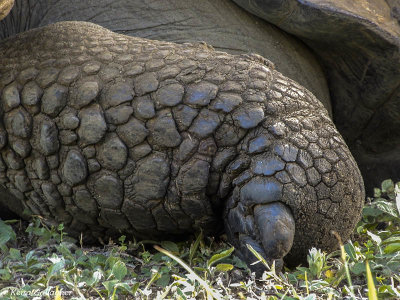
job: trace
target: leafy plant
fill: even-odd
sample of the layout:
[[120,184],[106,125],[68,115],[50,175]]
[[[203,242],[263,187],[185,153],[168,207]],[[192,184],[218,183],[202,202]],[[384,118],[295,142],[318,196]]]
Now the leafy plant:
[[213,297],[217,299],[239,298],[266,299],[359,299],[367,297],[371,299],[400,299],[400,184],[386,179],[379,188],[375,189],[373,197],[367,199],[362,219],[357,226],[352,241],[343,241],[339,250],[328,254],[316,248],[310,249],[306,264],[280,273],[252,248],[248,247],[266,268],[261,278],[256,278],[239,258],[235,256],[234,249],[220,238],[205,237],[201,232],[190,240],[179,242],[165,241],[158,243],[151,241],[138,241],[128,236],[122,236],[102,247],[87,247],[80,242],[80,247],[65,233],[62,225],[55,227],[47,226],[45,220],[39,217],[34,218],[30,224],[25,225],[26,233],[22,235],[20,222],[0,221],[0,299],[30,299],[39,291],[46,299],[162,299],[166,298],[181,299],[205,299]]
[[11,226],[8,224],[9,222],[2,221],[0,218],[0,249],[2,252],[6,252],[8,248],[7,249],[7,244],[12,241],[15,241],[16,239],[16,235]]

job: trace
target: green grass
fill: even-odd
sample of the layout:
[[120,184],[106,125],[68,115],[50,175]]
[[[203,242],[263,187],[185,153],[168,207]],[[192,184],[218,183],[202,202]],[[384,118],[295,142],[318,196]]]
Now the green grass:
[[[38,216],[28,225],[20,221],[0,221],[0,299],[224,299],[400,299],[400,183],[395,185],[391,180],[385,180],[380,189],[375,189],[373,198],[368,198],[363,211],[363,218],[356,227],[353,238],[343,244],[338,239],[338,250],[328,254],[316,249],[310,249],[306,264],[280,274],[259,257],[266,270],[261,278],[256,278],[242,261],[234,255],[233,248],[224,241],[224,236],[216,238],[204,237],[201,233],[187,241],[179,242],[128,241],[124,235],[117,241],[111,241],[103,247],[88,247],[68,237],[62,225],[55,228],[47,228]],[[256,262],[258,254],[254,251]]]

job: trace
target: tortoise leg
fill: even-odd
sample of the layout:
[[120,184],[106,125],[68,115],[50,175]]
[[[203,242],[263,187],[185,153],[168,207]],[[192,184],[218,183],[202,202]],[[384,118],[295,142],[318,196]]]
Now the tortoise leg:
[[[238,256],[248,262],[253,262],[257,260],[253,253],[248,249],[248,245],[252,246],[259,254],[263,256],[271,266],[274,261],[276,270],[281,270],[283,266],[283,258],[289,252],[292,247],[295,233],[295,222],[292,214],[289,208],[284,204],[280,202],[274,202],[270,203],[255,205],[249,215],[245,211],[241,214],[240,202],[237,208],[229,211],[226,220],[227,232],[236,248]],[[266,268],[260,264],[255,264],[250,267],[258,273],[262,273]]]

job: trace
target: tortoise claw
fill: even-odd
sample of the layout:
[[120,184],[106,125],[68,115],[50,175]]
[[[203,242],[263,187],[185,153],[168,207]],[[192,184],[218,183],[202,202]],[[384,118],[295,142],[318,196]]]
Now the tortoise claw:
[[295,221],[289,208],[284,204],[280,202],[275,202],[271,203],[258,205],[254,206],[254,216],[258,229],[260,237],[266,256],[271,259],[281,259],[289,252],[293,244],[295,229]]
[[[260,275],[265,269],[262,264],[252,264],[257,260],[253,253],[248,249],[248,244],[261,255],[266,260],[269,265],[275,264],[275,268],[278,272],[282,269],[284,256],[289,252],[293,244],[295,229],[295,222],[292,214],[289,208],[284,204],[280,202],[271,202],[273,203],[259,204],[254,206],[253,211],[253,216],[239,216],[237,215],[240,210],[233,210],[229,211],[226,225],[228,235],[236,248],[238,256],[249,264],[251,269]],[[250,231],[245,229],[254,228]]]

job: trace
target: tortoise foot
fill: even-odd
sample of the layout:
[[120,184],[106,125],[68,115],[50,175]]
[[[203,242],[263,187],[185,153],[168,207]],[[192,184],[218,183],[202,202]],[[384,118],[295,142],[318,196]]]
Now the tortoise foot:
[[275,270],[280,271],[283,266],[283,259],[292,247],[295,233],[295,221],[289,208],[284,204],[280,202],[273,202],[271,203],[255,205],[250,213],[236,209],[229,211],[226,223],[227,231],[230,238],[236,249],[238,256],[249,264],[252,270],[259,274],[266,270],[262,263],[252,264],[258,260],[250,250],[248,246],[250,246],[265,258],[270,267],[275,262]]

